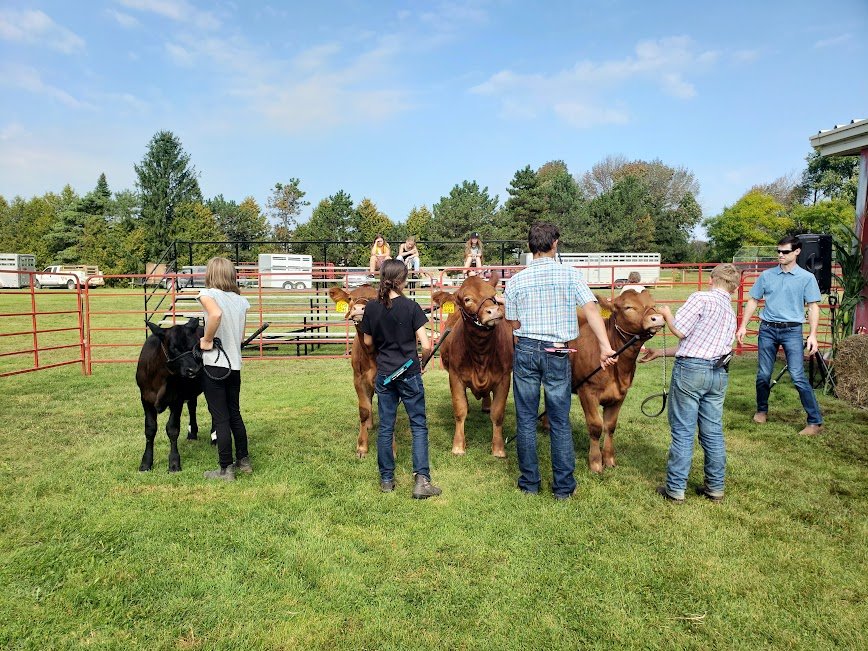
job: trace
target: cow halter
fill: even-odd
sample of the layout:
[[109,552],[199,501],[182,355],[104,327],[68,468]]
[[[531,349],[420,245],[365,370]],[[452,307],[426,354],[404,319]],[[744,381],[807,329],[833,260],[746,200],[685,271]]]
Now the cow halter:
[[[647,329],[637,333],[630,332],[625,330],[619,326],[614,318],[614,313],[613,315],[613,324],[615,329],[624,341],[628,341],[631,337],[638,337],[641,341],[646,341],[650,339],[654,336],[655,333],[647,334]],[[650,306],[645,309],[641,317],[643,321],[649,311],[656,310],[656,306]]]
[[[166,358],[168,369],[168,365],[173,364],[187,355],[192,355],[195,359],[197,356],[196,350],[197,344],[189,351],[184,352],[174,357],[170,356],[164,342],[160,344]],[[169,367],[170,374],[176,374],[170,369]],[[198,357],[202,358],[201,357],[201,352],[200,350]]]
[[498,304],[494,297],[488,297],[482,300],[478,308],[473,316],[469,315],[464,309],[463,306],[459,305],[459,309],[464,320],[469,322],[477,328],[489,330],[493,329],[496,326],[483,324],[479,317],[479,314],[485,305],[486,302],[490,301],[496,305]]
[[[362,320],[357,321],[351,317],[352,308],[347,307],[349,308],[344,318],[349,321],[351,321],[358,326]],[[361,305],[365,306],[370,299],[360,299],[355,302],[354,306],[355,305]]]

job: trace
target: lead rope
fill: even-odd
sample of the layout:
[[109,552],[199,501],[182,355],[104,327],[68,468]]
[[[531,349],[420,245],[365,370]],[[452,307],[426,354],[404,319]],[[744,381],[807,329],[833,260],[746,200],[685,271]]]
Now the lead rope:
[[[667,382],[667,370],[666,355],[663,356],[663,381],[662,379],[663,389],[662,393],[649,396],[641,403],[640,409],[644,416],[652,418],[660,416],[666,408],[668,391]],[[660,397],[662,400],[660,408],[656,413],[650,413],[650,410],[646,411],[646,404]],[[664,353],[666,348],[665,329],[665,325],[662,331],[662,340]]]
[[[225,357],[229,366],[225,375],[221,377],[217,377],[209,373],[203,362],[203,371],[207,377],[215,381],[222,381],[228,378],[232,371],[231,364],[219,338],[214,338],[213,343],[214,343],[214,347],[217,351],[217,356],[213,365],[216,366],[219,361],[221,354]],[[201,358],[203,352],[197,345],[197,349]]]

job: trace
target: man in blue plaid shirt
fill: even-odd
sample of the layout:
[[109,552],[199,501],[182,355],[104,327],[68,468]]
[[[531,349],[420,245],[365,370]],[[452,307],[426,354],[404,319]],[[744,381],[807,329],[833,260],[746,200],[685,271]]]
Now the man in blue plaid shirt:
[[550,440],[553,477],[552,490],[556,499],[568,499],[575,491],[575,454],[569,417],[571,402],[571,365],[566,343],[578,337],[577,308],[581,307],[590,326],[600,345],[600,363],[605,368],[616,362],[596,301],[578,270],[555,262],[560,231],[552,224],[538,222],[530,227],[528,241],[533,260],[527,268],[514,275],[505,285],[506,319],[521,321],[521,326],[515,333],[513,392],[516,411],[516,441],[520,474],[517,487],[525,493],[537,494],[541,483],[536,443],[536,427],[541,385],[545,390],[545,406],[550,425]]

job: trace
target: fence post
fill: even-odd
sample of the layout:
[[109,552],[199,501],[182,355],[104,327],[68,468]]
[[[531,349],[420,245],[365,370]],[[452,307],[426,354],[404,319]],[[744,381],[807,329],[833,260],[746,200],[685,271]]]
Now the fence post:
[[[741,322],[743,313],[744,279],[744,273],[742,270],[740,277],[738,292],[738,300],[736,308],[736,315],[737,327]],[[742,343],[737,341],[736,346],[736,354],[741,356],[743,352],[743,348]]]

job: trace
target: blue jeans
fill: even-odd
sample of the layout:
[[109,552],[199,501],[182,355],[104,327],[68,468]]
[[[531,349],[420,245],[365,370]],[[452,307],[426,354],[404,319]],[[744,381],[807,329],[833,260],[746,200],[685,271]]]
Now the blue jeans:
[[569,496],[577,486],[574,476],[575,456],[572,432],[569,418],[571,402],[571,370],[569,357],[565,354],[547,353],[542,349],[553,344],[519,337],[515,346],[513,384],[513,391],[516,413],[516,432],[517,454],[520,473],[517,486],[525,491],[535,493],[539,491],[541,480],[539,469],[536,432],[541,385],[545,390],[545,407],[551,428],[550,435],[552,470],[552,491],[557,496]]
[[377,456],[380,475],[382,480],[390,481],[394,479],[395,460],[392,446],[393,436],[398,404],[403,401],[409,420],[412,436],[412,460],[414,473],[430,478],[428,447],[428,432],[425,403],[424,387],[420,373],[409,376],[400,376],[384,386],[383,382],[387,376],[378,374],[376,378],[375,389],[377,397],[379,424],[377,443]]
[[761,323],[758,338],[758,369],[756,381],[756,392],[757,412],[767,413],[772,374],[779,346],[783,347],[790,377],[799,394],[802,405],[807,414],[807,424],[822,424],[823,420],[816,397],[804,371],[804,351],[802,327],[777,328]]
[[667,464],[666,491],[672,498],[683,499],[693,456],[694,435],[698,426],[700,444],[704,452],[704,477],[707,494],[714,496],[722,496],[724,492],[724,480],[726,457],[722,425],[723,405],[728,382],[728,373],[722,368],[714,369],[714,361],[691,358],[677,358],[673,370],[668,405],[668,418],[671,431],[671,442]]

